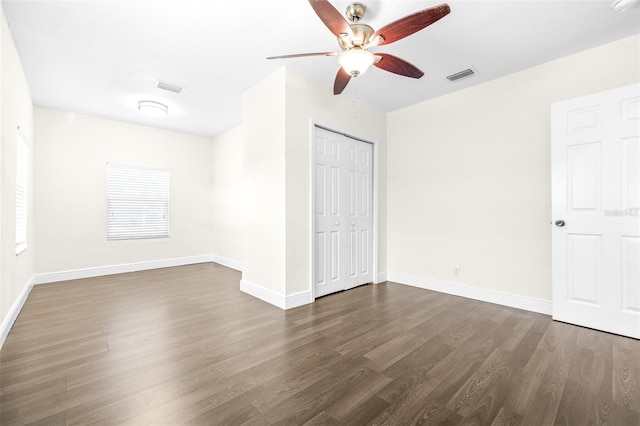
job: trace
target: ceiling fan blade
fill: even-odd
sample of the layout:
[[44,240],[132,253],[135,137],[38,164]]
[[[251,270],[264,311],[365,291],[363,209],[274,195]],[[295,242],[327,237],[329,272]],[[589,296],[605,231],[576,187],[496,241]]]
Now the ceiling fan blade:
[[351,79],[351,75],[345,71],[342,67],[340,67],[336,76],[334,84],[334,95],[340,95]]
[[352,35],[352,30],[347,21],[337,9],[326,0],[309,0],[310,4],[318,16],[322,21],[336,37],[340,38],[345,35]]
[[[376,41],[374,44],[379,46],[392,43],[408,36],[432,24],[450,13],[450,7],[446,4],[442,4],[407,16],[391,23],[381,28],[372,35],[370,39]],[[376,36],[380,36],[383,40],[376,40]]]
[[307,53],[295,54],[283,55],[267,57],[266,59],[270,60],[273,59],[280,59],[295,58],[300,57],[321,56],[336,56],[339,54],[336,52],[315,52],[313,53]]
[[372,64],[378,68],[403,76],[420,79],[425,73],[410,63],[393,55],[381,53],[376,53],[375,56],[381,58]]

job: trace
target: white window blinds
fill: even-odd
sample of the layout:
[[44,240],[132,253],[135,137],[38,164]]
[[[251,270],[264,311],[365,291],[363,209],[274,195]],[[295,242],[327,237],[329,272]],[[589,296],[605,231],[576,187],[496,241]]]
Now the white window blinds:
[[27,249],[27,224],[28,202],[27,192],[28,190],[28,153],[29,149],[26,141],[18,131],[16,147],[16,241],[15,245],[16,255]]
[[165,170],[108,163],[107,168],[107,240],[114,240],[169,237],[169,172]]

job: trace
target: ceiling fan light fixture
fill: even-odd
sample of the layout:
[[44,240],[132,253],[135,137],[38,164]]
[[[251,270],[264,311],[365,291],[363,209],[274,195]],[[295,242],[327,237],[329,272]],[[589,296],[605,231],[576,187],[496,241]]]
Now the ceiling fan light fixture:
[[138,110],[146,114],[156,116],[166,116],[168,113],[168,106],[158,102],[146,100],[142,100],[138,102]]
[[617,11],[621,11],[621,12],[631,8],[635,6],[639,3],[639,0],[614,0],[611,5],[612,8]]
[[338,57],[338,61],[341,67],[349,74],[353,77],[356,77],[362,74],[374,63],[375,59],[374,55],[370,52],[361,48],[354,47],[341,53]]

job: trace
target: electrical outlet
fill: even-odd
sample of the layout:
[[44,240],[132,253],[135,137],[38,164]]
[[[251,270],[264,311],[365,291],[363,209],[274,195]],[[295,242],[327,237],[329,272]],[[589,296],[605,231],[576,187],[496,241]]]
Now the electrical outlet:
[[460,277],[460,267],[456,266],[452,268],[452,275],[455,277]]

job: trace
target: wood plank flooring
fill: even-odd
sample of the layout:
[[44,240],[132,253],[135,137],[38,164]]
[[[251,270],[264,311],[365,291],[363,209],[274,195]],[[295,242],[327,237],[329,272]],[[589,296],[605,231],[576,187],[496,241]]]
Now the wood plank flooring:
[[0,425],[148,425],[272,425],[399,425],[422,424],[535,425],[640,425],[640,341],[552,321],[548,316],[391,283],[365,286],[320,299],[314,303],[285,312],[239,291],[240,273],[216,264],[202,264],[35,286],[0,353]]

